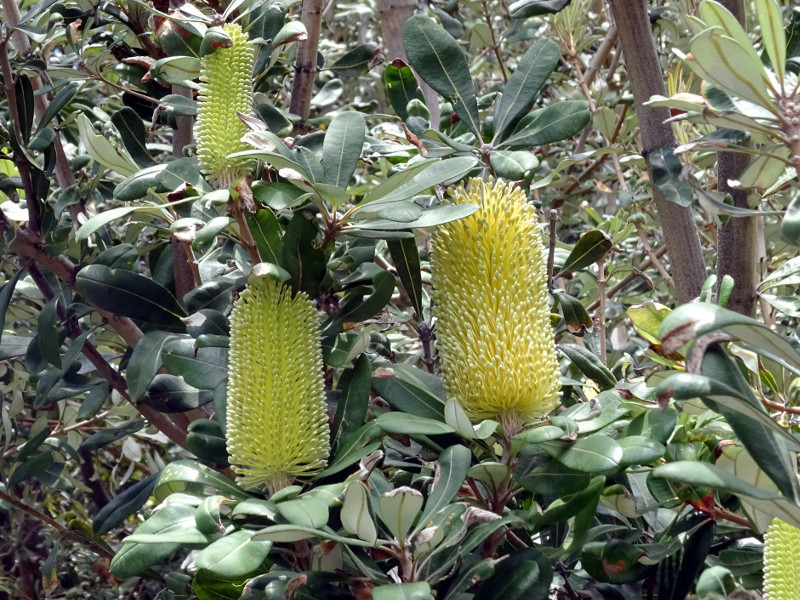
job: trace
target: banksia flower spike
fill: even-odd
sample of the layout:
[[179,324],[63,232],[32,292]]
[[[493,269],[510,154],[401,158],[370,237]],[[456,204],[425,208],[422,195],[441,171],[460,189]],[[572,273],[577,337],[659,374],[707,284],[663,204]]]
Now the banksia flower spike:
[[765,534],[764,559],[764,600],[800,600],[800,587],[797,582],[797,577],[800,572],[800,555],[797,550],[800,545],[800,529],[786,522],[776,518],[772,521]]
[[474,422],[486,419],[499,419],[507,435],[517,433],[524,423],[544,416],[556,407],[560,384],[558,366],[547,301],[547,278],[541,237],[534,208],[519,189],[499,181],[471,179],[468,187],[453,188],[449,193],[456,204],[475,203],[481,208],[471,216],[439,226],[433,236],[431,264],[438,350],[440,355],[445,386],[449,396],[456,399]]
[[265,486],[271,494],[288,485],[298,476],[308,475],[324,467],[329,454],[329,428],[326,410],[320,335],[316,309],[306,294],[300,292],[292,299],[291,289],[271,279],[252,276],[231,313],[230,365],[227,398],[227,446],[233,470],[240,476],[239,483],[246,488],[259,488]]
[[253,46],[239,24],[226,24],[223,29],[234,43],[228,47],[220,47],[201,58],[201,65],[198,116],[196,128],[197,151],[201,170],[221,189],[227,189],[234,182],[248,172],[252,161],[246,158],[228,159],[229,154],[252,148],[240,139],[249,130],[237,115],[237,111],[249,115],[253,109],[252,88],[252,73],[254,66]]

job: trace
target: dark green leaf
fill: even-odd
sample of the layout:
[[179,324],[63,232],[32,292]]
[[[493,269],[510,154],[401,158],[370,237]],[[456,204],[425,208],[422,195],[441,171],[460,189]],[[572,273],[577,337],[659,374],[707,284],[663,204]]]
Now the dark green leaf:
[[340,76],[357,77],[365,74],[373,67],[382,62],[381,52],[377,45],[366,43],[358,46],[347,52],[332,65],[328,68],[336,74]]
[[[395,289],[395,280],[393,275],[387,271],[381,270],[373,279],[373,292],[368,293],[369,288],[365,286],[357,286],[352,293],[346,294],[344,302],[338,311],[333,314],[329,322],[325,324],[323,328],[326,334],[337,332],[348,323],[357,323],[370,318],[384,308],[389,301]],[[365,296],[362,291],[369,294]]]
[[166,326],[181,326],[180,318],[187,315],[173,295],[164,287],[148,278],[129,271],[114,269],[101,265],[89,265],[78,272],[75,283],[77,291],[90,303],[102,309],[155,325]]
[[570,468],[557,461],[552,461],[537,467],[527,475],[520,479],[519,483],[526,489],[535,493],[551,498],[563,497],[574,494],[587,487],[590,481],[590,475]]
[[162,347],[162,360],[164,365],[172,374],[181,376],[189,385],[200,389],[213,390],[223,381],[227,378],[228,364],[228,349],[219,347],[203,347],[195,348],[195,340],[183,338],[170,340]]
[[272,545],[270,541],[251,541],[253,531],[239,530],[222,537],[203,549],[195,558],[195,564],[200,569],[205,569],[213,573],[231,578],[243,576],[251,573],[258,569],[266,558]]
[[515,551],[503,560],[496,566],[494,575],[482,584],[475,596],[475,600],[547,600],[553,575],[550,561],[541,551],[535,548],[527,548],[520,551]]
[[146,148],[146,131],[141,117],[132,109],[128,107],[124,107],[112,115],[111,120],[119,132],[122,143],[127,151],[136,162],[141,165],[151,165],[153,161]]
[[282,228],[279,222],[272,211],[268,209],[263,209],[253,213],[247,212],[245,216],[254,239],[257,245],[262,261],[278,265],[280,264],[283,253],[283,248],[280,236]]
[[34,454],[16,468],[7,479],[7,487],[12,488],[18,484],[23,482],[44,472],[52,466],[55,462],[53,456],[49,450],[45,452],[39,452]]
[[110,383],[107,381],[101,381],[93,386],[91,390],[87,393],[82,401],[77,414],[77,420],[83,420],[92,418],[100,411],[108,397],[110,390]]
[[177,502],[167,503],[149,517],[145,523],[150,527],[140,526],[135,533],[125,538],[125,543],[137,543],[150,544],[159,543],[204,544],[209,542],[209,537],[197,529],[195,517],[195,506]]
[[25,74],[19,74],[14,84],[14,89],[18,114],[18,122],[14,123],[21,138],[23,145],[27,145],[31,135],[34,117],[34,91],[29,77]]
[[413,435],[439,435],[453,433],[454,429],[448,425],[440,421],[420,416],[396,412],[390,412],[379,415],[376,422],[381,429],[387,433]]
[[215,493],[243,500],[249,496],[228,478],[214,470],[195,461],[179,460],[168,464],[161,472],[153,493],[158,501],[162,501],[173,493],[185,492],[206,495],[210,492],[206,488],[211,488]]
[[600,230],[590,230],[581,236],[570,253],[557,277],[582,269],[597,262],[604,257],[613,246],[611,238],[604,232]]
[[20,277],[25,273],[25,269],[19,269],[0,289],[0,341],[2,341],[2,336],[5,325],[6,314],[17,283]]
[[93,451],[119,440],[128,435],[141,430],[145,425],[144,419],[138,419],[123,426],[99,431],[93,434],[79,445],[79,451]]
[[481,133],[473,82],[466,59],[458,43],[443,29],[427,16],[415,15],[407,20],[403,28],[403,42],[409,62],[420,77],[449,102],[452,103],[454,111],[473,133],[480,139]]
[[104,535],[119,526],[129,517],[138,511],[146,502],[153,490],[158,474],[154,474],[129,486],[121,492],[97,513],[92,522],[92,528],[96,536]]
[[148,389],[143,402],[155,408],[161,412],[168,413],[183,412],[197,408],[208,403],[213,400],[213,392],[209,390],[200,390],[188,384],[180,377],[173,375],[163,373],[156,375]]
[[585,375],[597,383],[602,390],[612,389],[616,384],[616,378],[613,374],[602,362],[598,357],[585,347],[574,344],[559,344],[558,349],[567,356],[574,365]]
[[345,437],[358,430],[364,423],[367,413],[369,402],[370,381],[372,369],[370,362],[366,354],[362,354],[353,368],[345,371],[342,375],[337,386],[340,392],[337,408],[331,429],[331,435],[332,445],[331,454],[335,456],[340,443]]
[[682,166],[672,147],[664,147],[653,151],[648,157],[654,183],[661,192],[665,200],[669,201],[684,207],[691,207],[693,199],[691,187],[681,178]]
[[796,246],[800,246],[800,193],[791,202],[787,208],[781,224],[780,233],[781,239],[785,242]]
[[516,71],[512,74],[504,88],[500,102],[494,112],[495,140],[502,139],[507,130],[511,131],[520,118],[529,112],[539,92],[559,61],[561,50],[558,44],[546,38],[538,38],[528,49],[520,59]]
[[410,301],[417,319],[422,318],[423,311],[422,290],[422,280],[420,268],[420,259],[416,239],[412,238],[386,241],[391,258],[399,277],[404,290]]
[[192,290],[185,295],[183,299],[187,310],[191,313],[204,309],[213,309],[219,312],[228,313],[231,309],[233,300],[232,295],[233,282],[224,280],[216,280],[205,283],[199,287]]
[[161,351],[165,343],[175,336],[162,331],[152,331],[145,334],[139,341],[135,347],[128,363],[127,376],[128,390],[132,401],[137,402],[141,399],[158,371],[162,367]]
[[706,486],[720,489],[731,493],[762,500],[773,500],[781,498],[780,494],[757,487],[742,480],[726,470],[709,463],[684,460],[668,463],[657,467],[652,471],[652,476],[697,486]]
[[430,493],[424,509],[412,534],[416,533],[426,527],[429,520],[437,513],[450,503],[466,479],[471,464],[472,454],[466,447],[459,445],[453,445],[445,449],[439,457],[438,478]]
[[509,11],[513,19],[525,19],[534,16],[557,13],[569,6],[572,0],[518,0],[509,6]]
[[46,303],[40,312],[37,325],[37,335],[39,350],[40,354],[51,364],[61,369],[62,364],[60,352],[60,347],[62,339],[59,333],[59,326],[61,323],[57,309],[60,296],[56,296]]
[[593,435],[585,438],[580,438],[574,442],[569,442],[557,440],[542,443],[542,447],[552,456],[563,464],[573,469],[589,473],[598,473],[610,470],[618,467],[622,459],[623,453],[622,447],[613,439],[600,435]]
[[591,118],[588,102],[581,100],[563,100],[542,109],[537,110],[532,113],[532,119],[522,128],[518,130],[506,140],[499,146],[514,149],[525,149],[564,140],[577,134],[588,124]]
[[366,136],[364,116],[359,112],[351,111],[339,113],[332,121],[324,136],[322,160],[325,183],[343,190],[347,188],[357,165]]
[[444,421],[445,394],[441,379],[429,373],[413,367],[397,364],[393,366],[394,376],[388,377],[373,377],[372,382],[373,389],[396,410],[441,421]]
[[417,582],[413,583],[406,583],[382,585],[377,586],[372,589],[372,600],[428,600],[431,596],[431,590],[430,585],[426,582]]
[[586,329],[591,329],[593,321],[580,300],[560,289],[553,289],[553,298],[561,307],[564,318],[568,331],[575,334],[582,334]]
[[167,167],[164,163],[141,170],[127,178],[116,186],[113,193],[115,198],[122,201],[131,202],[142,198],[147,195],[148,189],[158,187],[161,176]]
[[409,66],[401,59],[394,59],[392,63],[386,66],[384,73],[384,81],[386,85],[388,98],[391,105],[397,115],[403,120],[408,119],[408,112],[407,108],[408,104],[413,98],[422,101],[423,97],[413,72]]
[[288,225],[283,240],[283,258],[281,266],[292,275],[289,283],[295,292],[303,291],[312,298],[316,297],[327,270],[327,261],[325,252],[316,245],[318,230],[315,224],[302,211],[293,216]]
[[496,150],[491,153],[489,157],[491,165],[497,176],[514,181],[519,181],[531,176],[534,169],[538,167],[539,161],[532,152],[520,150]]
[[187,449],[204,462],[225,467],[229,466],[225,434],[219,421],[207,419],[196,419],[189,424],[186,442]]
[[79,87],[77,83],[71,82],[64,86],[53,99],[49,104],[38,124],[38,129],[46,128],[51,120],[55,117],[62,108],[75,97]]

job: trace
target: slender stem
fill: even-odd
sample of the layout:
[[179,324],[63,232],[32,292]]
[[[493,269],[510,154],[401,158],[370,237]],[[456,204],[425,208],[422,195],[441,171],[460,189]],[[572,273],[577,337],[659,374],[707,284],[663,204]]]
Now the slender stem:
[[649,244],[647,237],[647,234],[639,223],[637,223],[636,228],[641,242],[651,262],[659,272],[669,287],[674,289],[674,282],[664,266],[661,263]]
[[549,242],[547,266],[548,288],[549,292],[552,293],[554,289],[554,269],[555,251],[557,239],[557,231],[558,213],[556,209],[551,209],[549,213]]
[[503,62],[498,43],[497,42],[488,5],[488,0],[482,0],[483,11],[484,17],[490,31],[492,47],[496,57],[504,82],[507,83],[508,77]]
[[236,199],[231,198],[229,201],[229,209],[231,214],[238,224],[240,232],[240,238],[241,242],[247,251],[254,265],[261,263],[262,259],[259,252],[258,247],[253,237],[241,207],[241,203]]
[[100,556],[110,559],[114,558],[114,553],[99,543],[76,530],[70,529],[62,525],[49,516],[37,510],[28,504],[0,490],[0,499],[32,517],[56,530],[62,537],[79,543],[85,546]]
[[[649,256],[637,270],[629,274],[607,291],[607,296],[612,297],[637,277],[641,276],[641,272],[653,265],[652,260]],[[654,252],[654,258],[659,258],[666,253],[666,247],[663,246]],[[591,312],[599,306],[599,299],[591,303],[586,309]]]

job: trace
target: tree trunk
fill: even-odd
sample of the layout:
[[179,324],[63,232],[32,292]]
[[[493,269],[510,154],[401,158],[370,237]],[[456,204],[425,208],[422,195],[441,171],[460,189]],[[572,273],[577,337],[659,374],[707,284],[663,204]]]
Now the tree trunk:
[[[379,21],[387,63],[398,57],[407,63],[407,57],[402,40],[402,31],[404,23],[414,14],[417,4],[416,0],[378,0]],[[429,85],[418,78],[419,85],[425,99],[426,105],[430,114],[431,129],[438,130],[440,121],[439,96]]]
[[[645,0],[607,0],[617,26],[623,57],[630,82],[640,126],[642,141],[642,154],[648,162],[650,153],[662,147],[675,147],[677,143],[671,125],[664,122],[669,118],[669,109],[643,105],[654,95],[666,95],[664,77],[655,47]],[[654,184],[652,190],[653,199],[660,219],[679,302],[686,303],[698,295],[706,277],[705,267],[699,238],[690,209],[665,200]]]
[[[758,222],[759,217],[729,218],[719,233],[717,271],[720,282],[724,275],[731,275],[735,284],[727,307],[746,316],[754,316],[756,306],[758,278],[758,267],[760,240]],[[749,162],[749,155],[729,152],[719,152],[717,164],[717,190],[731,194],[735,207],[748,208],[747,190],[730,188],[728,180],[738,180],[742,172]],[[745,27],[745,8],[743,0],[721,0],[722,4],[735,15],[738,21]]]
[[301,117],[300,125],[308,119],[310,112],[310,103],[313,92],[314,82],[317,71],[317,58],[321,28],[322,0],[302,0],[301,22],[305,25],[307,32],[307,39],[299,43],[295,71],[295,76],[290,103],[290,112]]

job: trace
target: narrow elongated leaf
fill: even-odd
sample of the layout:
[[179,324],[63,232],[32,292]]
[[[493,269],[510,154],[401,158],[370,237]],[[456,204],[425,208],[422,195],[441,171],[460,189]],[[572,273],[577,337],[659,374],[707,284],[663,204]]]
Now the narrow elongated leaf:
[[169,339],[162,349],[162,360],[165,367],[172,373],[180,376],[190,385],[202,389],[213,390],[228,377],[228,349],[219,347],[195,347],[195,339]]
[[[381,271],[373,279],[373,291],[366,296],[360,293],[348,294],[344,303],[329,323],[325,324],[323,328],[326,334],[337,332],[348,323],[357,323],[370,318],[383,309],[389,301],[395,289],[395,277],[387,271]],[[370,290],[365,286],[358,286],[356,290]]]
[[345,437],[356,431],[363,425],[366,418],[369,402],[370,380],[372,369],[370,362],[366,355],[362,353],[353,369],[345,371],[339,381],[338,386],[341,391],[331,430],[332,449],[331,454],[335,456],[340,443]]
[[131,272],[95,264],[85,267],[78,272],[75,284],[78,291],[88,302],[102,309],[148,323],[164,326],[182,326],[180,318],[186,316],[185,312],[173,295],[165,288],[151,279]]
[[376,219],[360,221],[347,231],[372,230],[395,231],[416,228],[426,228],[467,217],[477,211],[479,207],[475,204],[443,204],[424,211],[418,218],[406,221],[399,221],[387,219]]
[[386,66],[384,73],[384,80],[387,90],[387,96],[392,107],[397,115],[404,121],[409,117],[407,107],[409,102],[414,99],[422,101],[424,100],[415,76],[411,68],[402,59],[396,59]]
[[431,518],[449,504],[464,482],[468,474],[472,457],[472,453],[465,447],[461,445],[454,445],[447,448],[441,453],[438,463],[438,478],[429,496],[423,511],[412,534],[416,534],[427,526]]
[[138,163],[142,165],[152,165],[153,161],[146,148],[146,131],[141,117],[132,109],[128,107],[124,107],[112,115],[111,120],[116,127],[120,134],[121,140],[125,148],[131,157]]
[[141,399],[158,371],[162,367],[161,356],[161,350],[166,342],[175,336],[163,331],[152,331],[146,333],[139,341],[135,347],[128,363],[127,374],[128,391],[132,401],[137,402]]
[[441,435],[455,432],[453,428],[445,423],[429,418],[397,412],[392,412],[380,414],[376,420],[377,425],[384,431],[388,433],[410,435]]
[[152,494],[157,500],[162,501],[167,498],[170,494],[183,492],[208,494],[210,489],[217,494],[244,500],[249,496],[228,478],[214,470],[195,461],[185,460],[179,460],[168,464],[161,472]]
[[547,600],[552,577],[552,569],[549,559],[539,550],[535,548],[527,548],[521,551],[516,551],[496,566],[494,575],[482,584],[474,600]]
[[323,145],[322,161],[324,174],[324,180],[326,184],[342,189],[347,187],[357,165],[366,134],[364,116],[359,112],[352,111],[338,114],[333,120],[325,134]]
[[454,106],[454,111],[473,133],[480,139],[481,133],[474,87],[466,59],[458,43],[443,29],[427,16],[415,15],[407,20],[403,28],[403,42],[410,64],[423,80]]
[[100,448],[142,429],[145,425],[144,419],[138,419],[120,427],[102,430],[91,435],[90,437],[80,444],[79,450],[89,452]]
[[410,301],[417,319],[421,319],[423,312],[422,287],[422,278],[420,268],[420,259],[416,241],[413,237],[404,239],[387,241],[387,246],[404,290]]
[[437,377],[414,367],[397,364],[393,366],[394,375],[390,377],[373,377],[372,382],[372,388],[395,409],[403,412],[437,420],[444,421],[445,394],[441,380]]
[[597,383],[601,389],[605,390],[613,388],[616,384],[616,379],[612,372],[606,367],[598,357],[585,347],[574,344],[560,344],[557,349],[565,354],[582,373]]
[[311,298],[316,297],[322,280],[325,275],[327,259],[324,251],[316,246],[317,226],[302,213],[296,213],[288,224],[283,240],[283,258],[281,266],[289,272],[291,277],[289,282],[295,292],[300,291],[306,292]]
[[753,59],[760,60],[747,33],[733,14],[724,6],[716,0],[704,0],[698,7],[698,14],[709,27],[719,27],[724,31],[725,35],[733,39],[752,56]]
[[55,117],[62,108],[75,97],[79,87],[77,83],[71,82],[66,85],[60,90],[49,104],[38,124],[38,130],[46,128],[51,120]]
[[669,463],[656,467],[652,472],[652,476],[685,483],[696,486],[708,486],[718,488],[733,493],[761,500],[773,500],[781,498],[780,494],[773,491],[764,490],[742,480],[727,471],[709,463],[683,460]]
[[529,112],[539,92],[557,64],[560,57],[560,48],[558,44],[546,38],[538,38],[528,49],[520,59],[516,71],[512,74],[504,88],[500,102],[494,112],[495,140],[503,139],[505,133],[513,128],[520,118]]
[[431,590],[430,585],[426,582],[416,582],[412,583],[406,583],[383,585],[376,586],[372,590],[372,596],[373,600],[428,600],[431,596]]
[[126,177],[130,177],[139,171],[139,166],[127,154],[120,151],[111,144],[108,139],[95,133],[91,122],[84,114],[80,114],[77,119],[81,141],[92,159],[104,167],[111,169]]
[[606,255],[613,245],[611,238],[604,232],[600,230],[590,230],[581,236],[566,260],[563,267],[556,277],[582,269],[597,262]]
[[373,546],[377,540],[377,529],[371,512],[368,492],[363,482],[356,480],[349,484],[346,491],[340,515],[342,525],[346,531],[358,536],[362,540]]
[[1,341],[4,328],[7,311],[17,283],[19,279],[25,271],[24,269],[19,269],[0,289],[0,339]]
[[518,0],[509,6],[509,11],[513,19],[525,19],[532,16],[557,13],[569,6],[572,0]]
[[779,82],[783,82],[785,74],[786,56],[786,37],[781,10],[773,0],[755,0],[756,7],[763,43]]
[[213,392],[209,390],[202,390],[190,385],[181,377],[165,373],[161,373],[156,375],[148,389],[143,402],[155,408],[160,412],[169,413],[185,412],[199,407],[209,403],[213,400]]
[[578,133],[588,124],[591,119],[588,102],[581,100],[564,100],[534,112],[533,117],[526,125],[500,144],[499,147],[514,149],[524,149],[543,145],[566,139]]
[[157,473],[131,485],[122,491],[97,513],[92,522],[92,528],[96,536],[104,535],[122,524],[125,520],[141,508],[150,496],[156,481]]
[[34,92],[29,76],[23,73],[18,76],[14,85],[19,122],[15,124],[19,132],[23,144],[27,144],[30,139],[33,125],[35,104],[34,103]]
[[786,242],[795,246],[800,246],[800,193],[790,202],[782,221],[780,231],[781,239]]
[[383,60],[380,48],[374,44],[369,43],[360,45],[345,53],[328,68],[338,76],[357,77],[365,74],[372,68],[382,63]]

